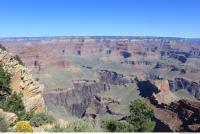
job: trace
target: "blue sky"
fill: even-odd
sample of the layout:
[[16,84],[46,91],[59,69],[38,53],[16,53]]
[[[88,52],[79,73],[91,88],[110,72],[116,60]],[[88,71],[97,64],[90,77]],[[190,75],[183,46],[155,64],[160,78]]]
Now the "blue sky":
[[111,36],[157,36],[180,37],[188,37],[192,38],[200,37],[200,0],[0,0],[0,37],[15,37],[24,36],[28,37],[33,36],[57,36],[80,35]]

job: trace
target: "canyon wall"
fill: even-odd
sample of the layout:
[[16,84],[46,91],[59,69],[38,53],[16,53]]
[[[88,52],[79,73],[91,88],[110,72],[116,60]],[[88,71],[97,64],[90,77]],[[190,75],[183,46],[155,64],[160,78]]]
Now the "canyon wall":
[[48,91],[45,91],[44,96],[45,103],[47,107],[50,107],[50,105],[58,106],[62,106],[69,112],[73,115],[80,117],[83,117],[86,110],[91,103],[92,105],[93,97],[94,99],[98,92],[99,93],[110,89],[110,85],[124,85],[133,81],[130,77],[126,77],[121,74],[116,73],[116,72],[105,70],[98,70],[100,77],[100,81],[90,80],[80,80],[72,81],[72,87],[67,89],[56,89]]

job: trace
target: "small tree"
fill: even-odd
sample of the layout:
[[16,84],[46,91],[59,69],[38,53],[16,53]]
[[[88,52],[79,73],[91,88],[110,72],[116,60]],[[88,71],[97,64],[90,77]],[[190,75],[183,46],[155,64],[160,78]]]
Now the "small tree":
[[1,101],[5,99],[7,96],[11,94],[11,91],[9,87],[10,87],[11,77],[11,75],[4,70],[1,64],[0,66],[0,99]]
[[92,125],[92,123],[88,121],[84,121],[83,119],[78,119],[74,121],[70,124],[70,129],[74,132],[94,132],[95,131],[95,127],[93,123]]
[[153,121],[154,115],[153,109],[148,106],[140,100],[136,100],[132,102],[131,103],[129,106],[129,111],[130,115],[126,118],[126,121],[119,121],[112,119],[108,119],[102,120],[101,125],[102,128],[109,132],[150,132],[154,130],[155,126],[155,121]]
[[41,126],[42,125],[50,123],[54,123],[56,120],[53,116],[47,113],[36,113],[35,115],[34,113],[30,119],[30,122],[32,126],[37,127]]
[[101,121],[101,128],[102,128],[109,132],[116,132],[118,122],[116,120],[112,119],[105,119]]
[[22,94],[18,94],[15,92],[11,94],[12,95],[8,97],[4,103],[4,107],[3,107],[5,110],[6,111],[12,112],[17,114],[18,115],[22,112],[26,111],[25,110],[25,107],[22,100]]
[[25,112],[27,111],[22,112],[19,114],[18,115],[18,120],[25,120],[29,121],[32,117],[33,119],[33,117],[35,114],[33,110],[29,111],[31,112]]
[[134,131],[134,127],[126,121],[118,121],[114,119],[103,119],[101,122],[101,128],[102,128],[107,131],[110,132],[132,132]]
[[134,126],[134,131],[137,132],[150,132],[154,130],[155,126],[155,121],[153,121],[154,115],[153,109],[146,104],[140,100],[136,100],[132,102],[131,103],[129,107],[129,110],[130,114],[127,119],[127,123],[128,122],[132,125]]
[[134,126],[129,123],[126,121],[119,121],[117,127],[116,132],[134,132]]

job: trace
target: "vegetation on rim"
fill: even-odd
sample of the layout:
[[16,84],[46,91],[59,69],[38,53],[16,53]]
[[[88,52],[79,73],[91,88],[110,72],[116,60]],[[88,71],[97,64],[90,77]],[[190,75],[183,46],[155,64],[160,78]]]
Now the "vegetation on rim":
[[136,101],[132,101],[129,106],[129,110],[130,114],[127,116],[125,121],[119,121],[112,119],[106,119],[102,120],[101,125],[101,127],[105,130],[109,132],[151,132],[153,131],[155,127],[154,114],[153,109],[146,104],[140,100],[134,100]]

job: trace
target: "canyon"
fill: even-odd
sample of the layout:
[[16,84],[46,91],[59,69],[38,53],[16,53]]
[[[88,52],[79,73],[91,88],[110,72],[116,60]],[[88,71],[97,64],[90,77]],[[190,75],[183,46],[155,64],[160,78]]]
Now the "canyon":
[[[173,38],[163,37],[125,37],[111,36],[106,37],[102,36],[82,37],[68,37],[61,37],[9,38],[1,38],[0,43],[4,45],[9,53],[19,56],[24,63],[25,67],[20,66],[9,57],[7,53],[0,51],[1,57],[4,61],[5,68],[14,74],[12,86],[18,91],[23,91],[24,95],[24,99],[27,110],[32,109],[44,110],[44,104],[47,110],[53,112],[55,115],[65,119],[74,118],[87,118],[97,123],[102,117],[111,117],[121,121],[128,113],[128,106],[131,101],[137,99],[141,99],[153,108],[155,113],[156,126],[155,131],[173,132],[190,131],[200,131],[200,77],[200,39]],[[27,67],[30,71],[24,68]]]

